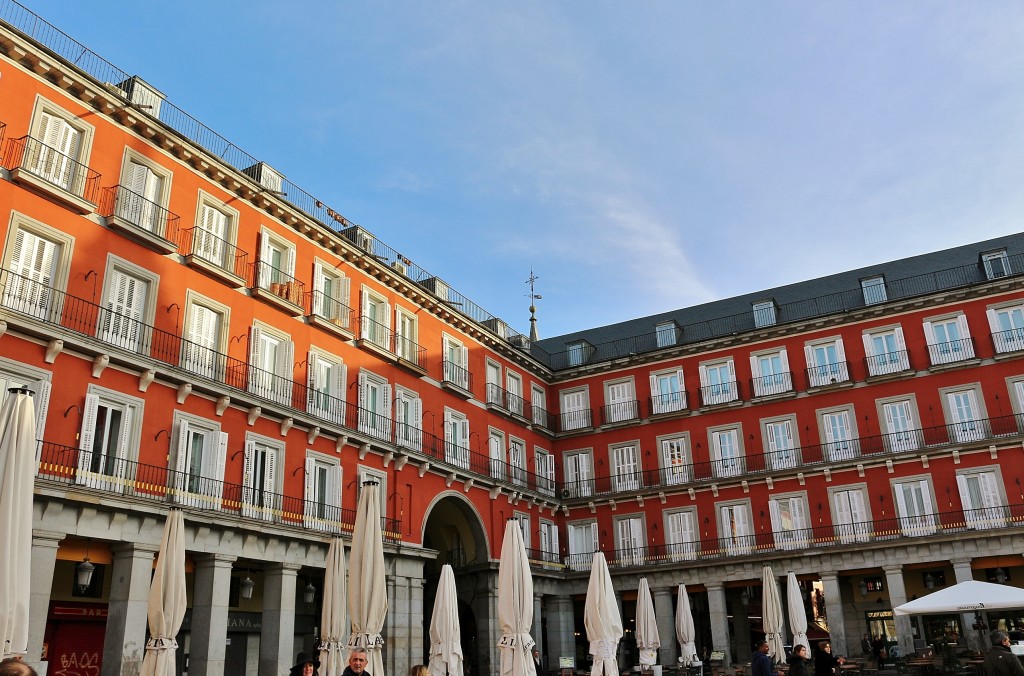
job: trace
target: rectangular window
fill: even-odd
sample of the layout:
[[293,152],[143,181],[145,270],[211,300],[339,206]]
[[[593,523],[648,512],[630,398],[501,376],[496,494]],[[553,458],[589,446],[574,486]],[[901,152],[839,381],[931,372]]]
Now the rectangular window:
[[924,322],[924,331],[928,346],[930,361],[933,365],[955,362],[974,358],[975,354],[972,340],[971,340],[966,316],[962,314],[958,315]]
[[531,547],[530,529],[530,518],[528,514],[519,512],[514,512],[513,518],[518,522],[523,539],[524,547],[528,553]]
[[763,433],[766,440],[766,465],[771,470],[781,470],[795,468],[800,462],[794,438],[793,429],[794,422],[792,418],[777,419],[763,422]]
[[287,335],[265,326],[255,325],[250,328],[249,341],[249,373],[248,392],[286,406],[292,405],[294,350],[294,344]]
[[308,410],[312,415],[341,425],[345,425],[346,368],[341,358],[311,350],[307,355],[307,380]]
[[179,414],[174,480],[172,483],[175,489],[174,498],[176,502],[192,507],[220,509],[222,504],[224,472],[228,440],[227,433],[221,432],[218,424],[196,418],[186,418]]
[[45,438],[45,427],[51,390],[51,373],[25,364],[0,357],[0,407],[7,397],[11,388],[26,388],[33,393],[33,401],[36,417],[36,436],[37,440]]
[[503,397],[504,393],[501,382],[501,364],[487,359],[485,368],[486,372],[486,403],[500,407],[504,407]]
[[589,407],[588,394],[586,388],[560,392],[561,402],[561,430],[568,431],[587,428],[591,427],[591,411]]
[[706,406],[731,402],[739,398],[733,359],[728,359],[700,364],[699,369],[702,391],[702,404]]
[[882,403],[882,410],[886,433],[885,438],[886,446],[890,452],[898,452],[916,450],[922,446],[921,430],[915,425],[911,401],[906,399]]
[[523,385],[522,378],[519,374],[506,370],[506,381],[507,399],[506,406],[508,411],[514,415],[522,417],[524,413]]
[[399,447],[416,451],[420,451],[422,447],[422,418],[423,414],[422,401],[417,393],[400,387],[396,387],[395,394],[395,403],[396,443]]
[[244,456],[242,499],[241,511],[243,516],[273,522],[275,514],[281,509],[281,497],[277,491],[276,465],[278,464],[278,455],[284,453],[283,445],[272,443],[266,439],[247,439]]
[[558,531],[556,525],[552,522],[541,519],[539,522],[539,527],[540,545],[541,549],[540,553],[542,561],[550,563],[558,563],[560,559],[559,554],[559,546]]
[[753,305],[753,310],[754,324],[755,328],[762,328],[768,326],[776,325],[776,305],[774,301],[769,300],[755,303]]
[[869,374],[871,376],[876,376],[902,372],[910,369],[909,357],[904,340],[902,328],[897,326],[893,328],[863,333],[863,339]]
[[182,368],[192,373],[211,379],[220,381],[224,381],[224,357],[222,349],[223,338],[227,324],[226,308],[221,308],[203,301],[191,300],[187,305],[185,322],[186,330],[182,347],[181,362]]
[[957,482],[967,527],[977,529],[1001,528],[1005,526],[1009,515],[1000,488],[1000,477],[995,470],[965,470],[957,473]]
[[614,382],[605,383],[605,397],[606,405],[604,411],[604,423],[613,423],[638,419],[639,415],[637,403],[635,397],[632,379]]
[[582,365],[585,361],[586,341],[581,341],[579,342],[572,343],[567,346],[567,356],[568,366],[573,367]]
[[492,429],[489,434],[488,439],[488,446],[490,470],[490,476],[500,481],[504,481],[506,476],[506,468],[507,464],[505,446],[505,434],[499,430]]
[[849,380],[849,373],[842,338],[834,338],[810,344],[805,346],[805,354],[809,382],[811,387],[823,387]]
[[775,496],[769,502],[769,507],[775,544],[778,549],[803,549],[813,544],[813,534],[809,527],[807,515],[806,500],[805,495]]
[[564,458],[565,464],[565,483],[564,498],[581,497],[586,497],[593,494],[592,473],[592,464],[590,452],[583,452],[567,453]]
[[711,443],[713,451],[713,476],[717,478],[733,477],[742,474],[745,470],[743,452],[740,446],[740,440],[737,428],[729,428],[710,431]]
[[295,260],[295,249],[293,244],[272,234],[269,230],[263,229],[260,234],[261,244],[260,258],[257,269],[257,286],[293,303],[301,302],[300,291],[294,280]]
[[514,484],[525,487],[528,483],[527,478],[525,441],[514,437],[510,437],[508,450],[511,479]]
[[165,186],[167,182],[167,172],[156,168],[139,156],[128,156],[123,167],[121,183],[114,209],[116,216],[142,230],[167,238],[167,213],[163,207],[166,203]]
[[937,516],[934,511],[930,483],[925,479],[919,480],[910,480],[898,482],[893,485],[900,525],[904,535],[912,536],[931,535],[937,530]]
[[678,327],[675,322],[663,322],[656,325],[656,344],[658,348],[668,347],[677,344]]
[[236,253],[233,243],[239,213],[206,193],[200,193],[200,201],[197,211],[197,221],[193,231],[191,254],[196,257],[228,272],[235,273],[234,265]]
[[126,350],[138,353],[148,353],[152,339],[151,325],[154,306],[156,277],[123,261],[111,261],[104,282],[103,300],[98,319],[97,338]]
[[391,333],[390,324],[390,306],[386,298],[373,292],[368,287],[363,287],[361,297],[360,334],[360,339],[368,342],[382,349],[390,350],[390,337]]
[[617,545],[616,558],[619,565],[643,565],[645,556],[645,541],[643,521],[641,516],[622,517],[616,520]]
[[672,486],[691,482],[693,470],[689,450],[689,439],[685,434],[666,438],[660,440],[663,478],[663,484]]
[[983,254],[982,259],[987,279],[995,279],[1007,276],[1012,273],[1006,251],[1002,250]]
[[983,418],[979,407],[977,394],[974,388],[945,391],[947,413],[948,413],[953,440],[959,443],[966,443],[981,440],[987,436]]
[[418,321],[415,315],[404,309],[396,306],[395,329],[395,352],[398,357],[412,364],[420,365],[420,347],[418,343]]
[[468,348],[457,340],[447,335],[442,336],[442,345],[444,358],[443,365],[443,375],[444,381],[466,391],[470,390],[470,381],[468,367]]
[[832,462],[847,460],[851,459],[859,455],[857,440],[854,436],[851,426],[851,413],[848,409],[821,413],[820,422],[825,442],[824,453],[825,459]]
[[305,463],[304,526],[313,530],[330,531],[337,531],[342,521],[341,504],[342,469],[337,460],[323,455],[308,452]]
[[134,462],[137,458],[143,409],[142,400],[115,392],[91,387],[85,399],[82,428],[80,435],[80,449],[76,483],[106,491],[121,493],[134,478]]
[[789,367],[787,351],[784,348],[774,351],[751,355],[750,360],[752,372],[752,381],[754,396],[760,397],[774,395],[792,391],[792,379]]
[[652,413],[659,414],[682,410],[687,407],[682,368],[669,371],[652,374],[650,378]]
[[3,293],[3,306],[42,320],[49,320],[53,310],[55,282],[63,251],[63,242],[47,237],[44,233],[18,227],[11,246],[9,242],[6,260],[7,273]]
[[864,488],[844,488],[831,491],[831,502],[833,510],[833,522],[837,537],[841,543],[846,544],[869,541],[873,530],[867,508],[868,503]]
[[351,325],[351,309],[349,305],[350,287],[350,279],[333,268],[317,260],[314,264],[313,283],[313,293],[311,305],[311,313],[343,329],[348,329]]
[[570,569],[577,571],[590,570],[594,552],[598,551],[598,533],[596,520],[582,523],[571,523],[567,525],[569,555],[566,564]]
[[554,456],[546,451],[535,447],[535,469],[538,479],[538,490],[548,495],[554,495],[555,489],[555,471]]
[[614,446],[610,449],[613,487],[615,491],[634,491],[639,489],[641,484],[640,473],[640,465],[637,446],[633,444]]
[[358,377],[359,400],[358,404],[359,430],[377,439],[390,442],[392,391],[391,386],[386,380],[371,372],[361,371]]
[[718,510],[721,545],[728,555],[743,555],[751,553],[755,544],[750,513],[750,507],[748,503],[735,503],[737,504],[720,505]]
[[546,394],[544,389],[536,385],[531,385],[531,398],[532,420],[533,424],[539,425],[545,428],[549,423],[547,417]]
[[667,553],[671,561],[695,560],[699,548],[699,538],[697,530],[696,512],[692,509],[665,512],[665,528]]
[[445,433],[445,459],[448,463],[465,469],[469,469],[470,461],[469,436],[469,419],[462,413],[446,408],[444,415]]
[[94,132],[93,128],[74,115],[46,101],[39,100],[33,115],[30,136],[26,139],[21,167],[50,184],[79,197],[85,195],[87,182],[92,172],[87,167],[91,143]]
[[987,312],[994,345],[997,353],[1004,353],[1024,350],[1024,305],[1011,305],[994,308],[989,308]]
[[883,276],[877,276],[861,280],[862,291],[865,305],[871,305],[881,303],[887,300],[885,281]]

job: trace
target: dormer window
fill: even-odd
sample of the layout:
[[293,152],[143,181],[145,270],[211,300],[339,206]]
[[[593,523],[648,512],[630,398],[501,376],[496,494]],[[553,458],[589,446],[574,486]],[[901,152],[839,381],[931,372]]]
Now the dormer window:
[[589,357],[593,350],[593,346],[586,341],[580,340],[568,344],[566,353],[568,366],[573,367],[582,365]]
[[1000,250],[983,254],[982,259],[987,279],[994,279],[1008,276],[1011,272],[1006,250]]
[[864,301],[866,305],[871,305],[881,303],[887,301],[887,296],[884,277],[882,275],[861,280]]
[[754,324],[756,328],[762,328],[776,324],[776,305],[773,299],[752,304],[754,319]]
[[671,346],[677,344],[678,326],[675,322],[670,321],[660,323],[656,325],[656,337],[657,347],[660,348]]

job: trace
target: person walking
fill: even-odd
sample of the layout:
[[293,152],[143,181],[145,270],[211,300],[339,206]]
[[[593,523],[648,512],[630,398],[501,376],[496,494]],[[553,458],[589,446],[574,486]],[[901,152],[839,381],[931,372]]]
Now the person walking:
[[770,649],[768,641],[762,640],[757,645],[752,657],[751,666],[752,676],[776,676],[775,670],[773,669],[772,660],[768,653]]
[[1024,668],[1016,655],[1012,652],[1010,647],[1011,643],[1008,634],[998,629],[990,633],[991,648],[984,660],[983,671],[985,676],[1024,676]]
[[801,644],[794,647],[790,656],[788,657],[787,662],[789,665],[789,676],[809,676],[808,667],[809,659],[806,646]]
[[830,642],[824,642],[819,644],[817,653],[814,659],[814,676],[833,676],[835,672],[835,667],[844,663],[846,658],[841,657],[837,657],[832,654],[832,648]]

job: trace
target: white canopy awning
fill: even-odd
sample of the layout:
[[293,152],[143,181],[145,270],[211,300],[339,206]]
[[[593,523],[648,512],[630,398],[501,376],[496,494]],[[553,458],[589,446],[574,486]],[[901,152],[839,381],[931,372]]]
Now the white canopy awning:
[[936,591],[917,599],[894,608],[894,615],[916,614],[930,614],[983,611],[987,610],[1024,608],[1024,589],[1011,586],[971,580],[967,581]]

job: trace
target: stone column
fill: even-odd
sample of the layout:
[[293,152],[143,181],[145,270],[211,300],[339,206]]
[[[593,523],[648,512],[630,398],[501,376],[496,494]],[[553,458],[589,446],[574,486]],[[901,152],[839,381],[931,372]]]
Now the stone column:
[[[978,632],[971,629],[975,617],[973,613],[964,613],[960,615],[961,632],[961,636],[965,637],[969,648],[980,651],[987,650],[988,646],[983,646],[978,636]],[[974,579],[970,558],[957,558],[950,561],[953,566],[955,579],[956,584]]]
[[154,556],[159,547],[130,543],[118,543],[110,545],[113,555],[112,578],[103,653],[102,676],[133,676],[139,673],[144,655],[148,617],[147,610],[149,590],[153,568]]
[[424,623],[423,594],[423,567],[421,559],[397,556],[387,561],[390,567],[388,578],[389,606],[385,624],[385,669],[388,674],[407,674],[412,665],[425,663],[425,636],[429,623],[429,618]]
[[232,566],[237,557],[214,554],[194,554],[195,569],[188,673],[192,676],[212,676],[222,674],[225,666],[226,640],[229,605],[229,594]]
[[[907,602],[905,586],[902,571],[902,565],[897,564],[882,567],[885,573],[891,606],[896,607]],[[904,657],[913,653],[913,632],[910,615],[896,615],[894,619],[897,636],[901,653]]]
[[711,627],[712,643],[713,650],[724,652],[723,666],[727,668],[732,665],[729,635],[728,615],[725,591],[722,583],[718,582],[706,583],[709,609],[708,613]]
[[[574,606],[573,598],[569,596],[548,597],[547,608],[547,625],[548,665],[549,669],[557,669],[559,657],[576,657]],[[583,666],[578,664],[577,669]]]
[[263,593],[262,626],[260,642],[259,676],[277,676],[288,671],[294,658],[293,651],[294,646],[297,573],[300,567],[294,564],[276,563],[269,563],[264,571],[263,580],[264,588]]
[[830,641],[832,645],[834,655],[849,655],[845,625],[844,607],[837,572],[827,572],[820,575],[824,590],[825,607],[829,630]]
[[[476,661],[478,667],[476,674],[489,674],[499,671],[500,659],[497,646],[501,638],[501,630],[497,618],[497,577],[495,573],[488,572],[478,574],[475,600],[472,607],[478,624]],[[464,655],[467,661],[472,661],[475,657],[469,655]]]
[[[629,670],[634,666],[630,663],[625,646],[625,632],[623,638],[619,643],[616,653],[617,657],[617,662],[620,672]],[[621,591],[615,591],[615,598],[619,613],[620,620],[625,630],[628,626],[625,620],[623,595]],[[633,637],[635,640],[635,633]]]
[[543,657],[544,653],[544,643],[542,633],[543,594],[535,593],[534,596],[533,622],[531,629],[531,636],[535,642],[537,649]]
[[66,534],[34,530],[32,540],[29,621],[28,650],[24,660],[45,675],[46,669],[40,660],[51,594],[58,547]]
[[656,588],[652,592],[658,629],[661,646],[659,652],[659,664],[666,666],[676,666],[679,654],[679,648],[675,632],[675,618],[673,602],[673,596],[678,588]]

